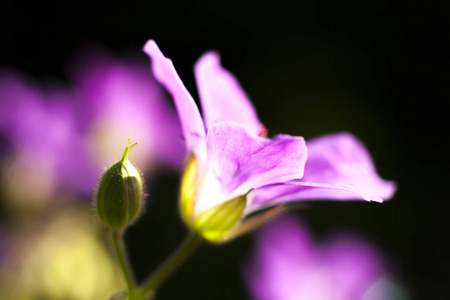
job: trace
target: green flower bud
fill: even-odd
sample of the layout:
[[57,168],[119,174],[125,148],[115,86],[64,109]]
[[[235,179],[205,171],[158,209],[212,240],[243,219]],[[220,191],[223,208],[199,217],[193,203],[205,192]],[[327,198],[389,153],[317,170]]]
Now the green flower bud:
[[102,222],[108,226],[117,229],[127,226],[137,218],[141,210],[143,194],[143,187],[141,177],[136,168],[132,165],[128,159],[129,152],[137,143],[129,147],[130,139],[129,139],[123,155],[122,159],[107,170],[102,177],[98,189],[96,200],[97,212]]

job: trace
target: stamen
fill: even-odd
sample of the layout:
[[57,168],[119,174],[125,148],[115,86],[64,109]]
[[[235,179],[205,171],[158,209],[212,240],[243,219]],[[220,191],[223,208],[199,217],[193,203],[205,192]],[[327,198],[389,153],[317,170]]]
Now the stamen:
[[261,137],[266,137],[268,133],[268,131],[264,125],[261,125],[260,132],[259,130],[258,136]]

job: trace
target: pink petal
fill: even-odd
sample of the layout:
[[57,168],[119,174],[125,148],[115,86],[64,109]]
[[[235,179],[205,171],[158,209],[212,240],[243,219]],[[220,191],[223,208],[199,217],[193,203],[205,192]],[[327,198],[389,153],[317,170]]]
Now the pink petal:
[[160,50],[157,45],[153,40],[149,40],[144,47],[144,51],[148,54],[152,61],[152,70],[156,79],[166,88],[173,97],[178,113],[182,127],[185,140],[188,151],[194,151],[196,155],[202,159],[205,159],[205,130],[201,116],[195,102],[182,82],[175,69],[171,60],[165,57]]
[[[173,108],[169,106],[163,88],[154,78],[148,66],[128,60],[119,60],[109,54],[107,50],[102,48],[87,49],[75,63],[73,73],[81,98],[80,108],[83,112],[82,117],[86,126],[102,131],[101,138],[96,140],[94,147],[99,149],[98,155],[105,159],[97,159],[96,163],[104,167],[105,162],[116,158],[117,153],[123,150],[123,143],[129,137],[139,142],[139,146],[133,150],[134,161],[141,169],[155,166],[158,162],[164,162],[165,166],[169,166],[178,169],[182,166],[185,156],[184,142],[178,116]],[[105,145],[99,148],[100,143]]]
[[326,248],[326,254],[328,258],[327,265],[331,270],[334,285],[340,290],[341,294],[361,299],[363,295],[378,279],[382,278],[385,269],[386,269],[379,253],[374,248],[355,238],[349,235],[340,235],[333,237]]
[[246,266],[244,276],[255,298],[259,300],[283,300],[295,298],[298,291],[302,292],[302,287],[307,289],[304,284],[308,283],[309,270],[317,264],[319,254],[313,240],[305,226],[297,219],[293,216],[288,214],[281,217],[263,227],[258,233],[256,241],[255,252],[250,263]]
[[225,191],[231,193],[238,188],[239,194],[248,192],[251,189],[277,182],[282,182],[302,177],[304,165],[306,160],[306,147],[303,137],[294,137],[286,135],[278,135],[271,139],[262,138],[257,136],[250,135],[244,128],[238,124],[230,122],[212,124],[208,132],[207,141],[209,164],[212,171],[221,183]]
[[396,189],[395,183],[384,180],[378,176],[369,153],[365,148],[352,134],[343,133],[317,138],[307,143],[308,153],[308,159],[306,163],[303,179],[265,187],[253,193],[251,212],[259,207],[300,200],[364,200],[381,202],[392,197]]
[[[302,180],[304,186],[308,185],[313,187],[319,183],[318,190],[309,196],[321,197],[322,192],[321,183],[325,189],[329,185],[344,190],[359,194],[360,197],[366,200],[381,201],[392,197],[396,189],[395,184],[391,181],[382,180],[377,173],[371,157],[364,145],[352,135],[347,133],[341,133],[317,138],[307,143],[309,153],[308,160],[305,167],[305,174]],[[351,195],[347,192],[343,191],[337,191],[340,195],[341,199]],[[329,195],[326,191],[324,195]]]
[[388,287],[377,284],[388,274],[383,258],[373,247],[358,239],[349,235],[343,235],[335,236],[324,244],[315,242],[309,235],[307,227],[296,219],[293,215],[285,215],[263,227],[257,236],[255,252],[250,263],[245,267],[245,278],[255,299],[263,300],[320,299],[333,300],[366,299],[369,291],[375,286],[377,287],[376,295],[369,299],[395,299],[388,294]]
[[233,121],[243,125],[252,134],[258,135],[261,130],[262,126],[257,116],[255,109],[235,77],[227,70],[222,67],[220,63],[220,58],[218,54],[214,52],[208,52],[201,57],[197,62],[195,66],[195,73],[198,90],[200,97],[205,124],[207,127],[216,122],[227,121]]

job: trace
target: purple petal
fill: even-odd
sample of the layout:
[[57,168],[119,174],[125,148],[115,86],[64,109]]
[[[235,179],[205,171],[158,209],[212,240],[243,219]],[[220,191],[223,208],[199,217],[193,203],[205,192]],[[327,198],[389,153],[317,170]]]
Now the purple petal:
[[[256,252],[251,263],[246,266],[244,275],[250,289],[255,299],[262,300],[283,300],[295,298],[297,289],[303,278],[306,281],[305,275],[308,276],[308,271],[303,271],[306,266],[314,266],[316,262],[316,248],[312,239],[308,231],[301,226],[298,220],[289,215],[285,215],[265,226],[258,232],[256,244]],[[304,283],[300,287],[304,287]]]
[[[0,70],[0,99],[3,109],[0,110],[0,132],[4,132],[5,136],[15,137],[16,134],[20,134],[21,128],[17,128],[17,126],[24,126],[19,121],[21,117],[22,111],[32,111],[36,106],[39,113],[41,109],[39,106],[42,101],[41,90],[33,84],[31,79],[15,71],[9,70]],[[28,121],[24,119],[24,123]]]
[[75,111],[75,100],[70,91],[56,84],[44,86],[40,88],[36,87],[32,81],[18,74],[10,73],[0,75],[0,101],[4,107],[8,107],[6,117],[0,127],[4,134],[9,146],[14,153],[13,164],[18,168],[23,165],[19,162],[30,161],[40,162],[26,167],[30,170],[28,178],[32,178],[32,174],[46,173],[49,181],[55,182],[54,186],[65,190],[87,192],[92,190],[91,179],[95,182],[96,174],[89,175],[91,170],[88,159],[88,154],[82,142],[82,135]]
[[204,125],[198,109],[193,99],[179,77],[173,65],[172,61],[164,56],[156,44],[153,40],[149,40],[144,47],[144,51],[148,54],[152,61],[152,70],[156,79],[169,91],[173,98],[177,109],[188,151],[194,151],[199,159],[205,159],[205,145],[204,143],[206,134]]
[[324,200],[328,199],[335,200],[364,200],[381,202],[385,199],[389,199],[394,193],[396,189],[394,182],[384,180],[378,176],[369,153],[361,143],[353,136],[347,133],[343,133],[317,138],[307,143],[308,153],[308,159],[306,163],[303,179],[265,187],[253,193],[251,211],[265,205],[271,205],[299,200]]
[[229,121],[233,121],[245,126],[248,131],[253,134],[258,135],[262,129],[262,125],[257,116],[255,109],[235,77],[228,71],[221,66],[219,53],[209,52],[200,57],[195,66],[195,72],[197,85],[202,107],[203,114],[207,128],[212,124],[216,122]]
[[347,295],[347,298],[361,299],[365,292],[379,279],[383,277],[385,267],[378,252],[362,242],[353,237],[340,235],[341,236],[335,236],[326,249],[327,261],[335,286],[340,289],[340,294]]
[[[378,252],[358,239],[348,236],[336,236],[329,242],[324,245],[314,242],[309,235],[306,227],[292,216],[286,215],[265,226],[257,235],[256,253],[252,262],[245,270],[245,275],[255,299],[285,300],[292,299],[326,299],[337,300],[360,299],[370,288],[387,274],[384,263]],[[392,299],[387,297],[382,299]]]
[[395,184],[391,181],[382,180],[377,173],[370,155],[364,146],[353,135],[346,133],[341,133],[317,138],[307,143],[309,153],[308,160],[305,167],[305,174],[301,181],[304,186],[311,186],[310,191],[304,190],[305,197],[323,198],[322,197],[331,197],[326,188],[333,187],[337,188],[336,194],[339,199],[360,199],[371,200],[380,202],[384,199],[388,199],[392,197],[396,189]]
[[221,184],[226,192],[231,193],[237,189],[239,194],[245,193],[254,188],[273,183],[286,181],[302,177],[307,154],[304,139],[301,137],[294,137],[286,135],[277,135],[272,140],[251,135],[239,124],[228,122],[212,124],[208,132],[207,141],[209,164],[210,168]]
[[107,50],[94,48],[87,51],[76,64],[75,77],[82,101],[81,106],[84,113],[79,116],[84,118],[86,130],[89,134],[90,145],[94,154],[99,168],[117,159],[117,153],[121,153],[127,138],[131,137],[133,141],[138,141],[140,145],[133,150],[132,155],[133,162],[146,170],[153,167],[158,163],[178,169],[182,166],[185,154],[183,145],[181,128],[175,110],[168,105],[163,89],[153,77],[151,71],[143,63],[126,60],[119,60],[108,54]]

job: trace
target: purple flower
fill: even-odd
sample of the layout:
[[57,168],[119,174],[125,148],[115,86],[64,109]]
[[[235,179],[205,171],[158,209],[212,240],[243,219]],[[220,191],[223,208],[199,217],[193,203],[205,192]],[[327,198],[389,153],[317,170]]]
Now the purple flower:
[[70,190],[86,190],[89,185],[89,172],[87,154],[83,146],[83,134],[78,122],[75,107],[75,98],[66,87],[54,82],[38,86],[25,76],[9,71],[3,71],[0,76],[0,100],[3,108],[0,113],[0,133],[8,146],[3,150],[2,157],[3,183],[7,197],[15,201],[25,201],[31,206],[48,201],[55,195],[55,191]]
[[164,165],[176,170],[182,166],[184,154],[183,145],[179,138],[181,131],[180,125],[175,112],[168,104],[164,92],[154,79],[146,64],[137,59],[116,59],[104,49],[90,47],[76,63],[73,71],[75,84],[80,101],[79,106],[82,111],[80,119],[85,127],[87,144],[96,166],[100,170],[113,161],[118,160],[118,154],[122,153],[125,141],[130,137],[140,145],[134,149],[132,156],[134,163],[143,170],[152,170],[157,165]]
[[[381,179],[377,174],[369,154],[361,144],[351,135],[346,133],[321,137],[306,144],[303,138],[280,134],[270,139],[265,137],[266,131],[256,114],[255,110],[245,93],[233,75],[221,66],[219,55],[214,52],[205,53],[195,64],[195,72],[204,118],[202,119],[195,103],[176,72],[172,62],[163,55],[154,41],[149,40],[143,49],[152,59],[152,68],[155,78],[162,83],[173,97],[181,123],[187,149],[191,155],[188,161],[182,185],[180,202],[182,215],[186,223],[212,241],[220,241],[237,228],[241,220],[249,214],[266,207],[302,200],[327,199],[345,200],[350,199],[361,199],[379,201],[392,197],[396,186],[391,182]],[[226,212],[220,213],[221,208]]]
[[310,300],[378,300],[398,299],[402,292],[393,283],[387,271],[386,265],[378,252],[372,247],[349,235],[334,236],[325,243],[318,244],[312,239],[307,230],[298,220],[291,216],[284,216],[265,227],[258,233],[256,248],[252,261],[245,269],[244,275],[254,299],[263,300],[291,300],[295,299]]
[[8,198],[17,203],[21,201],[28,205],[46,203],[57,196],[66,195],[91,195],[97,181],[97,177],[104,167],[120,158],[128,137],[139,143],[131,158],[142,171],[152,171],[158,165],[168,166],[173,170],[180,169],[183,162],[184,148],[180,140],[181,128],[174,109],[170,107],[162,89],[153,78],[146,64],[139,65],[139,61],[117,60],[105,50],[96,48],[88,50],[76,61],[72,74],[73,83],[69,85],[54,82],[46,84],[42,83],[37,84],[26,76],[10,71],[0,72],[0,104],[4,109],[0,110],[0,139],[4,140],[0,154],[0,159],[3,183]]

